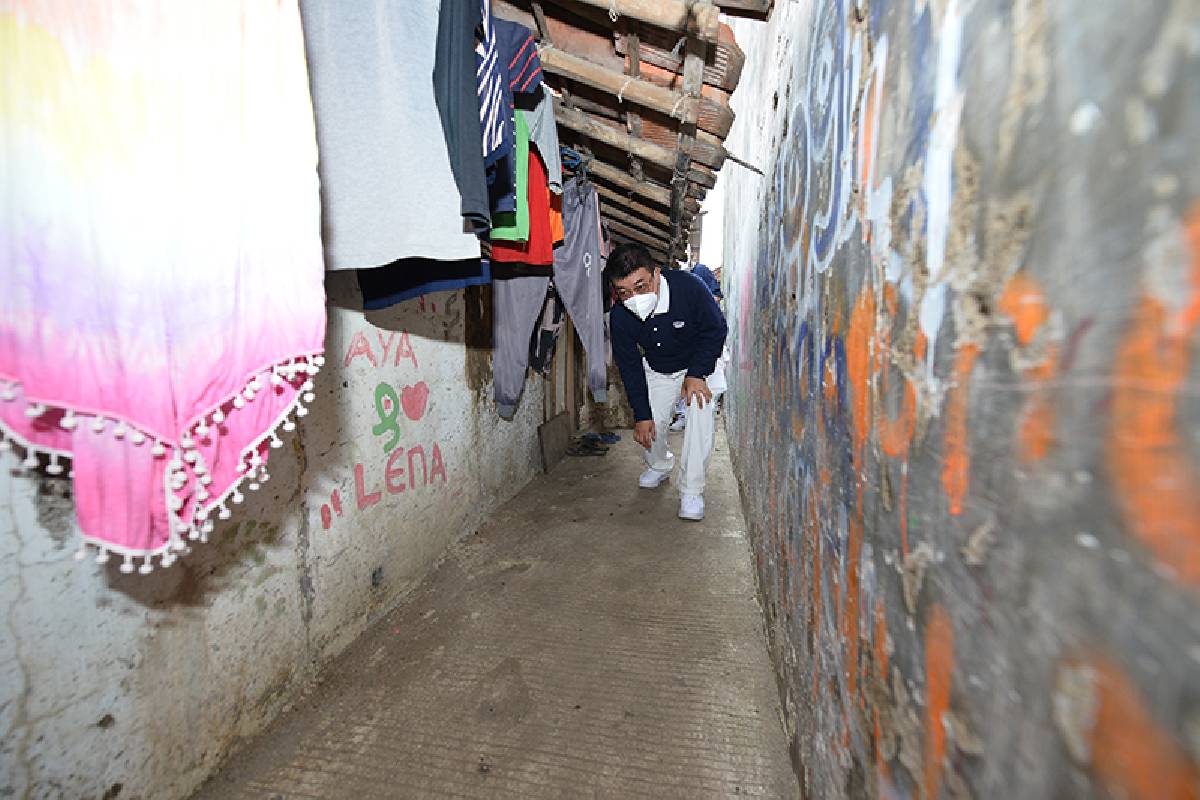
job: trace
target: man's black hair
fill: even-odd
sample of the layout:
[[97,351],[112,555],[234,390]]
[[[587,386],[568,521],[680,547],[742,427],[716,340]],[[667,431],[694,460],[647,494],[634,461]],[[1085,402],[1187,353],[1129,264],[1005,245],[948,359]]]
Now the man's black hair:
[[605,279],[610,284],[622,279],[643,267],[652,273],[657,265],[649,249],[638,243],[623,243],[616,246],[609,255],[604,272]]

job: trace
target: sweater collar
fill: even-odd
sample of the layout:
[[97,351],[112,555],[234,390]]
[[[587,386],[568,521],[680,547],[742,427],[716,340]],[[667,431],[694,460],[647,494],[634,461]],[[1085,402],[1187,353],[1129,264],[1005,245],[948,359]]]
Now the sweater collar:
[[660,278],[658,296],[658,301],[652,315],[666,314],[669,309],[670,301],[669,283],[666,277],[666,272],[665,270],[660,273]]

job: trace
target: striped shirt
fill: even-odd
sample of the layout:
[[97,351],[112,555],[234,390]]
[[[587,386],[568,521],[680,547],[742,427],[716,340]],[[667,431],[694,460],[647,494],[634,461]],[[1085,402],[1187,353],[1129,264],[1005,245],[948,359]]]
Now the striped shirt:
[[491,15],[490,0],[480,0],[482,9],[482,41],[477,47],[477,91],[479,99],[483,154],[486,160],[504,149],[505,143],[511,150],[512,134],[506,123],[508,115],[506,110],[511,104],[504,91],[505,82],[499,67],[496,37]]

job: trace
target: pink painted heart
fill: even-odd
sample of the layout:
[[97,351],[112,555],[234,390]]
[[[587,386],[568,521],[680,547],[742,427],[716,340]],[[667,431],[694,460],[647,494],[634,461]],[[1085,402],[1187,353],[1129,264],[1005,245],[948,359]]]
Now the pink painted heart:
[[417,421],[421,419],[425,412],[429,395],[429,386],[422,380],[415,385],[402,387],[401,396],[401,401],[405,414],[410,420]]

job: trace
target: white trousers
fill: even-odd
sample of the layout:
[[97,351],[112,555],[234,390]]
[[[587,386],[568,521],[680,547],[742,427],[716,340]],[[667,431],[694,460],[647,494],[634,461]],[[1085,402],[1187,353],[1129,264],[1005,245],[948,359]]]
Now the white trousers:
[[[702,495],[705,487],[705,477],[714,441],[716,400],[725,388],[723,365],[719,362],[716,371],[706,380],[714,397],[700,408],[694,399],[684,412],[686,422],[676,484],[680,494]],[[647,382],[650,406],[655,426],[656,436],[650,449],[645,451],[645,459],[648,466],[661,472],[671,472],[674,460],[668,449],[668,430],[676,404],[679,399],[686,370],[670,374],[657,373],[644,361],[644,370]]]

